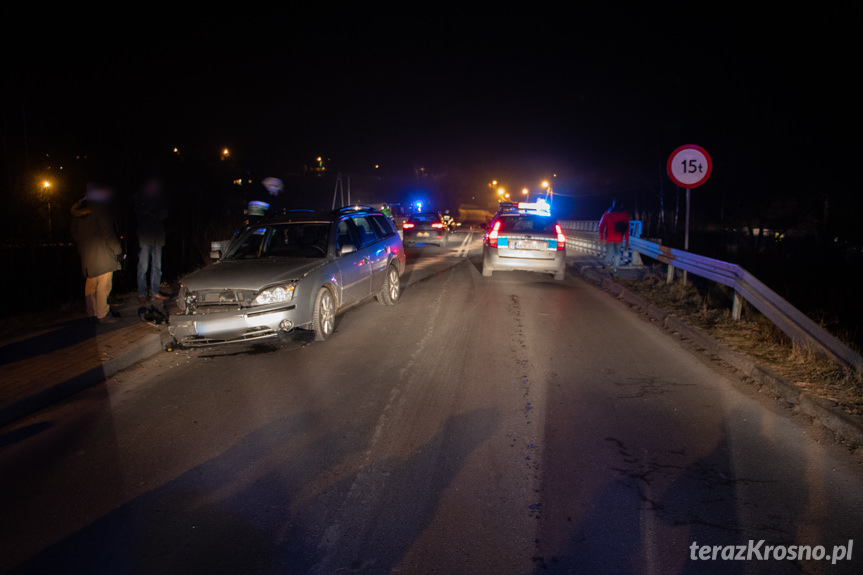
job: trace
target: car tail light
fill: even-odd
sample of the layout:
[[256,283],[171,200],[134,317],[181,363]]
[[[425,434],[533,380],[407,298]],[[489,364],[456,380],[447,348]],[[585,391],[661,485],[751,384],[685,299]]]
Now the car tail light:
[[494,248],[498,247],[498,242],[499,232],[501,225],[501,221],[499,220],[495,222],[493,227],[488,236],[489,246]]
[[440,223],[433,223],[432,222],[431,227],[436,229],[440,229],[444,228],[444,224]]
[[415,227],[415,224],[410,222],[404,222],[403,225],[403,229],[411,229]]
[[562,230],[559,224],[555,224],[555,228],[557,236],[557,251],[561,251],[565,250],[566,242],[566,238],[562,231]]

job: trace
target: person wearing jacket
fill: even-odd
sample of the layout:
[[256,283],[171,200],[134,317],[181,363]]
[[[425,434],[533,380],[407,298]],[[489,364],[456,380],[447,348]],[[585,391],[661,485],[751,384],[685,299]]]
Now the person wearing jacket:
[[[168,215],[167,207],[161,183],[156,178],[146,182],[134,199],[134,207],[137,218],[137,232],[139,247],[137,270],[137,296],[141,305],[146,305],[149,298],[160,300],[165,300],[169,297],[160,293],[161,278],[162,250],[165,244],[165,221]],[[149,270],[149,283],[147,276]]]
[[625,249],[629,249],[629,215],[623,208],[623,203],[615,199],[608,211],[603,214],[599,224],[599,231],[600,241],[605,243],[606,252],[605,261],[605,266],[612,266],[616,274],[621,259],[622,247],[625,243]]
[[113,272],[121,268],[120,260],[122,248],[116,233],[110,205],[111,192],[108,188],[88,183],[86,195],[72,207],[70,227],[71,235],[77,246],[81,260],[82,272],[86,279],[84,292],[87,316],[103,323],[109,323],[115,321],[107,301],[112,288]]

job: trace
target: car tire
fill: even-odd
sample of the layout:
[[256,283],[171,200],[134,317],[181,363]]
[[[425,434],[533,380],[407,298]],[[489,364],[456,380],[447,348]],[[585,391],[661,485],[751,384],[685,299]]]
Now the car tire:
[[483,262],[482,269],[482,276],[485,277],[492,277],[493,270],[487,263]]
[[377,296],[377,301],[384,305],[396,305],[400,299],[400,279],[398,270],[394,265],[390,265],[387,270],[384,285],[381,291]]
[[324,341],[330,337],[334,331],[335,319],[335,300],[331,291],[326,288],[322,288],[319,292],[315,300],[312,321],[312,326],[315,336],[315,341]]
[[554,279],[560,281],[565,279],[565,270],[562,269],[554,273],[553,276]]

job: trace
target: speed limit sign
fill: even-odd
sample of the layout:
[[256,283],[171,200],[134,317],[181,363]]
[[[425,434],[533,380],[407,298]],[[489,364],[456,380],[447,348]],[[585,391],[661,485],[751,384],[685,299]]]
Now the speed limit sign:
[[699,187],[706,182],[712,171],[712,161],[706,150],[696,145],[685,145],[676,149],[670,156],[667,163],[667,172],[672,181],[679,186],[687,189]]

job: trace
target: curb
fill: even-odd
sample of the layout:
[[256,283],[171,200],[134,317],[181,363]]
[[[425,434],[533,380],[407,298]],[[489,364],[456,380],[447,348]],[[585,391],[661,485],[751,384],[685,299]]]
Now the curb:
[[584,277],[626,303],[642,311],[671,332],[675,332],[718,357],[755,383],[760,391],[766,390],[790,404],[798,408],[800,412],[812,418],[844,440],[857,444],[863,444],[863,418],[846,413],[834,402],[808,393],[789,381],[774,374],[745,355],[733,350],[701,330],[686,323],[678,317],[649,303],[639,296],[616,283],[610,278],[601,276],[594,269],[584,266],[580,268],[573,266]]
[[5,407],[0,411],[0,427],[5,426],[104,381],[119,372],[141,361],[159,353],[162,349],[161,334],[153,334],[140,339],[136,344],[129,347],[116,357],[110,359],[100,366],[74,376],[58,384],[27,397]]

